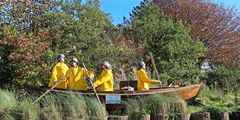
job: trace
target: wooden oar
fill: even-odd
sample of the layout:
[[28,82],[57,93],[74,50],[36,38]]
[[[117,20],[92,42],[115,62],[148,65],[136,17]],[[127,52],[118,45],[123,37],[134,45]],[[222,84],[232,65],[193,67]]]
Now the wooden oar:
[[[96,97],[100,104],[101,102],[98,95],[98,94],[91,80],[89,80],[91,85],[91,87],[92,87]],[[87,69],[86,68],[85,64],[83,62],[82,64],[87,74],[87,77],[91,77],[90,76]]]
[[[158,79],[160,82],[160,77],[155,63],[153,56],[153,55],[150,51],[149,55],[150,53],[150,58],[154,69],[156,73]],[[162,88],[162,84],[160,84],[161,89]]]
[[38,101],[44,96],[51,91],[57,86],[65,80],[66,79],[64,79],[60,81],[52,87],[50,87],[52,88],[48,90],[34,101],[33,103],[36,103]]

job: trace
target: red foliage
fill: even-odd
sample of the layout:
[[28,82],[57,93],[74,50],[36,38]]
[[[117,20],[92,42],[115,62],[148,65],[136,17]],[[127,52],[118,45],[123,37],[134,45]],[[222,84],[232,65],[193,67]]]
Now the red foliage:
[[50,43],[51,37],[49,32],[43,31],[39,31],[38,33],[30,35],[22,34],[16,37],[8,36],[3,39],[4,43],[2,44],[8,44],[6,45],[11,46],[11,53],[8,58],[13,61],[17,61],[22,60],[29,62],[31,62],[35,61],[41,56],[45,53],[44,52],[50,49]]
[[171,16],[175,20],[181,20],[185,22],[189,25],[191,29],[190,33],[193,39],[199,39],[204,42],[204,43],[208,49],[207,57],[217,62],[223,63],[235,66],[240,66],[239,59],[240,61],[240,20],[239,16],[237,16],[234,8],[227,8],[213,3],[207,2],[203,0],[153,0],[153,2],[157,4],[164,12],[166,14]]
[[28,34],[30,35],[24,34],[24,33],[17,36],[7,36],[0,40],[0,45],[2,46],[6,46],[10,47],[10,54],[8,55],[8,59],[14,63],[17,63],[15,70],[16,75],[15,76],[18,80],[19,78],[18,82],[22,81],[20,80],[24,80],[23,78],[29,75],[29,72],[38,71],[37,67],[42,66],[38,64],[39,61],[41,56],[47,52],[50,48],[50,44],[52,39],[52,37],[48,31],[40,30],[39,31],[33,34]]

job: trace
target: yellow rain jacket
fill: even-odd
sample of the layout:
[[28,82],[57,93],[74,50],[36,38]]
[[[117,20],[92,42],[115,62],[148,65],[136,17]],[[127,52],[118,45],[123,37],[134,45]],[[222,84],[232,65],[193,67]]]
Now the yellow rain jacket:
[[94,87],[96,87],[100,86],[100,90],[103,91],[113,91],[113,76],[112,71],[108,69],[104,69],[99,77],[97,77],[95,82],[94,83]]
[[[71,67],[68,71],[66,77],[67,75],[68,85],[68,89],[77,90],[87,90],[87,83],[85,79],[87,76],[87,74],[84,68],[80,67]],[[90,77],[94,77],[94,76],[93,72],[89,72]]]
[[[58,62],[53,68],[52,71],[52,73],[49,84],[49,85],[47,86],[52,87],[54,86],[54,82],[60,82],[64,77],[65,79],[65,76],[69,68],[68,67],[65,63]],[[65,81],[61,82],[57,87],[56,85],[56,88],[65,89],[66,89],[67,85],[67,81]]]
[[137,81],[138,79],[137,84],[137,89],[141,91],[144,91],[149,90],[149,83],[155,83],[159,81],[157,80],[151,80],[147,75],[147,74],[144,69],[141,69],[137,71]]

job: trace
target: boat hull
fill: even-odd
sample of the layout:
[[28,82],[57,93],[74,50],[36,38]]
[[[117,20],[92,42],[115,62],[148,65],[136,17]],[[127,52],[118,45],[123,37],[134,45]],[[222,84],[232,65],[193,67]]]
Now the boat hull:
[[[163,89],[157,88],[151,89],[148,91],[133,91],[121,90],[117,90],[113,92],[103,92],[99,91],[97,92],[99,97],[103,98],[107,96],[114,95],[122,96],[120,97],[123,99],[129,98],[133,97],[144,96],[160,94],[177,94],[183,98],[183,99],[187,101],[194,100],[197,96],[199,93],[201,89],[201,84],[194,84],[196,85],[192,85],[180,87],[175,87],[161,88]],[[72,93],[80,94],[85,95],[95,95],[95,93],[91,90],[87,91],[69,90],[65,90],[55,89],[51,91],[53,92],[57,92]]]

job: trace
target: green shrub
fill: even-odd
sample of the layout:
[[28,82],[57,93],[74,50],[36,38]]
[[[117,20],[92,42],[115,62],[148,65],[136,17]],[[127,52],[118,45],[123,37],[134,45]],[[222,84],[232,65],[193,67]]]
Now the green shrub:
[[234,105],[233,97],[233,93],[231,92],[227,92],[221,89],[217,88],[210,88],[205,86],[201,92],[198,97],[205,102],[206,107],[203,107],[202,111],[207,111],[212,113],[213,114],[217,114],[219,112],[230,112],[234,110],[236,106],[237,105]]
[[207,85],[208,84],[210,86],[218,87],[224,90],[225,91],[229,92],[233,92],[237,93],[239,89],[240,74],[240,70],[235,68],[230,67],[222,65],[217,65],[212,71],[208,73]]

